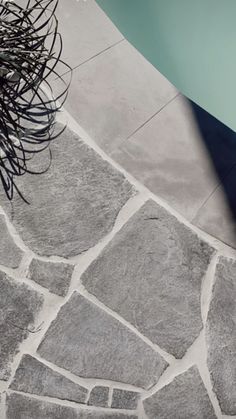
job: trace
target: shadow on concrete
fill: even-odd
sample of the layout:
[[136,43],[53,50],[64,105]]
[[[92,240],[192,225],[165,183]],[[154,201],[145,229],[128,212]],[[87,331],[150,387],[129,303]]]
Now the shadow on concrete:
[[236,220],[236,177],[230,175],[233,170],[236,166],[236,133],[214,117],[190,100],[188,100],[193,112],[194,116],[202,137],[202,139],[211,159],[217,175],[224,189],[224,192],[234,219]]

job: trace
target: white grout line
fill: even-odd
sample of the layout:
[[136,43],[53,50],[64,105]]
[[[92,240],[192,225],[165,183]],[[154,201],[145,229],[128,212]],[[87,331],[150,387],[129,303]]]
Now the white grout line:
[[215,277],[215,271],[219,256],[219,253],[216,252],[213,256],[207,270],[202,282],[201,299],[201,307],[202,319],[204,325],[206,322],[210,304],[212,295],[212,291]]
[[0,404],[0,418],[2,419],[6,419],[6,406],[5,408],[6,400],[6,394],[5,392],[1,394],[0,395],[0,399],[1,397]]
[[113,387],[109,388],[108,403],[108,407],[111,407],[112,403],[113,392],[113,388],[111,388]]
[[122,317],[118,314],[106,306],[101,302],[93,295],[89,293],[81,283],[80,283],[77,290],[82,296],[91,302],[104,311],[112,317],[117,320],[131,331],[144,342],[152,349],[157,353],[165,360],[169,363],[171,363],[175,360],[174,356],[168,353],[162,349],[156,344],[155,344],[142,334],[132,325],[128,322]]

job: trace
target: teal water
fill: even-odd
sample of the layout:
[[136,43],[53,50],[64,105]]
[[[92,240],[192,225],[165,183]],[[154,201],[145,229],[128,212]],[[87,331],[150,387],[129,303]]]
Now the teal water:
[[230,127],[236,131],[236,0],[97,0],[98,3],[128,40],[162,73],[184,94]]

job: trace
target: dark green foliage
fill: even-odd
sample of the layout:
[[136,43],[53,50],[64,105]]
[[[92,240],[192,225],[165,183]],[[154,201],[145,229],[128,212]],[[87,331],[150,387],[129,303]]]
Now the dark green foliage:
[[[5,191],[9,199],[13,198],[14,189],[23,197],[22,193],[18,189],[15,181],[16,177],[30,171],[29,162],[33,155],[47,148],[51,140],[55,139],[60,133],[55,133],[55,119],[56,113],[62,105],[66,97],[68,85],[64,83],[63,90],[57,97],[53,99],[50,81],[58,77],[63,81],[57,73],[56,66],[61,61],[62,41],[58,29],[58,22],[55,15],[58,0],[24,0],[6,1],[0,0],[0,178]],[[70,71],[70,67],[63,63],[66,67],[65,71]],[[46,90],[50,91],[50,95],[46,94]]]

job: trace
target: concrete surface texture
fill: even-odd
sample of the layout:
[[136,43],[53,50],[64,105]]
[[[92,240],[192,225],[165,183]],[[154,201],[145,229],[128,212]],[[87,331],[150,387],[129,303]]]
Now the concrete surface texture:
[[[191,110],[183,97],[124,40],[93,0],[75,2],[71,0],[69,5],[62,0],[59,4],[59,18],[65,41],[65,57],[75,69],[67,108],[58,117],[58,124],[67,122],[67,129],[52,145],[53,162],[50,170],[39,176],[24,175],[18,182],[31,204],[27,205],[16,195],[11,205],[1,192],[0,226],[0,419],[191,419],[236,418],[236,282],[236,250],[223,242],[233,244],[235,239],[232,229],[234,222],[222,197],[224,187],[216,177]],[[229,180],[228,174],[234,163],[232,155],[219,170]],[[41,163],[48,157],[40,154]]]

